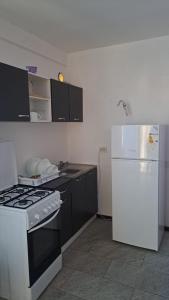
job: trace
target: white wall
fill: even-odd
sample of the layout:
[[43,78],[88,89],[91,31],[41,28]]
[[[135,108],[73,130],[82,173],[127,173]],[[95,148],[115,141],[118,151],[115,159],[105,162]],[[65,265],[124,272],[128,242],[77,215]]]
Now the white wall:
[[[79,124],[72,124],[69,131],[69,160],[76,162],[82,162],[97,163],[99,146],[107,146],[107,153],[102,152],[100,157],[101,165],[100,209],[100,212],[105,215],[111,215],[111,172],[110,149],[110,131],[112,124],[131,123],[169,123],[169,37],[163,37],[139,42],[90,50],[71,54],[68,58],[69,75],[69,79],[72,83],[81,85],[84,89],[84,123],[79,126]],[[121,111],[117,106],[118,99],[123,99],[130,103],[132,113],[127,120]],[[167,217],[166,223],[169,227],[169,202],[168,200]]]
[[[36,65],[38,68],[38,74],[47,78],[56,78],[59,71],[66,73],[66,54],[65,54],[47,43],[39,39],[33,35],[23,31],[17,27],[0,20],[0,61],[12,65],[25,69],[25,65]],[[36,156],[47,157],[53,160],[67,160],[67,128],[66,124],[48,123],[43,124],[15,123],[4,123],[0,122],[0,138],[11,139],[15,142],[16,148],[18,167],[19,172],[21,173],[26,159],[32,156]]]

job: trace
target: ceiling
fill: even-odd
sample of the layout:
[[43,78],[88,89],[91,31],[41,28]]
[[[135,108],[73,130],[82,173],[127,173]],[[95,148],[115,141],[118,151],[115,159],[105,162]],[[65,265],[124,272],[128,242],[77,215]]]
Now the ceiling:
[[34,34],[44,40],[67,52],[71,52],[110,45],[123,43],[167,35],[169,35],[169,0],[0,0],[0,17],[13,24],[29,32]]

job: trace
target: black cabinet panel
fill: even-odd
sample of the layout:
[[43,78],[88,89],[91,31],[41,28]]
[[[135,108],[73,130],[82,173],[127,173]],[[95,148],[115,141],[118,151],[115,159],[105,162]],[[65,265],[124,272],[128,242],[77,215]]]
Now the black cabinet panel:
[[63,245],[71,238],[72,234],[72,199],[71,188],[71,184],[67,183],[69,184],[65,184],[57,188],[57,190],[59,190],[61,194],[61,199],[63,202],[61,208],[61,245]]
[[51,88],[52,110],[52,120],[55,122],[82,122],[83,120],[83,89],[75,86],[52,79],[51,80]]
[[52,110],[52,121],[57,122],[64,122],[69,121],[69,88],[67,84],[60,82],[56,80],[51,80],[51,92]]
[[77,232],[85,222],[86,220],[85,200],[85,177],[84,175],[74,179],[74,181],[72,183],[72,214],[73,230],[73,234]]
[[28,72],[2,63],[0,63],[0,108],[1,106],[0,113],[0,121],[29,121],[30,119],[29,99],[28,90]]
[[71,238],[72,234],[72,203],[71,194],[69,190],[67,191],[65,191],[61,196],[61,198],[63,202],[61,209],[61,245],[63,245]]
[[83,92],[82,88],[81,88],[74,86],[70,85],[69,87],[70,99],[70,121],[73,122],[82,122],[83,120]]
[[93,216],[98,212],[98,208],[97,191],[97,169],[95,168],[86,174],[86,207],[87,219],[89,219]]

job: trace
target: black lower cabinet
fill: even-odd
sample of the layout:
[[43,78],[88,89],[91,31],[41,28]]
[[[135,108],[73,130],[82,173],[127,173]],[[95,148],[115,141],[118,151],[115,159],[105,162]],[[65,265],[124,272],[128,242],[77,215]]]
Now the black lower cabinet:
[[97,213],[97,209],[98,204],[97,197],[97,168],[93,168],[93,169],[86,173],[78,177],[73,179],[67,183],[62,184],[58,185],[58,180],[57,179],[47,183],[40,187],[52,189],[60,191],[61,195],[61,199],[63,203],[61,207],[61,245],[63,246],[82,226],[93,216]]
[[89,219],[93,216],[98,212],[98,207],[97,190],[97,169],[95,168],[86,174],[86,184],[85,191],[86,191],[85,195],[86,199],[85,203],[86,213],[87,219]]
[[63,202],[61,208],[61,246],[62,246],[71,238],[72,234],[72,199],[71,188],[70,184],[69,184],[58,187],[59,192],[60,190],[61,195],[61,199]]
[[72,185],[72,216],[73,230],[73,234],[77,232],[83,225],[85,222],[87,218],[86,214],[85,201],[86,200],[85,193],[85,175],[83,175],[73,180]]

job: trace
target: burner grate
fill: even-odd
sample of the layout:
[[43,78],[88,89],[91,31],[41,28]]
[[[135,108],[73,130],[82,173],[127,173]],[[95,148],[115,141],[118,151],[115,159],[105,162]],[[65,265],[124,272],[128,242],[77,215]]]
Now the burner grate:
[[33,204],[33,201],[25,199],[21,200],[20,200],[14,203],[13,206],[13,207],[17,207],[20,208],[18,207],[26,208]]
[[[8,201],[1,203],[2,200],[0,198],[0,204],[4,205],[5,206],[16,208],[25,209],[43,199],[50,195],[50,194],[54,192],[54,191],[45,190],[35,189],[37,188],[23,187],[16,187],[8,192],[7,194],[4,194],[9,196]],[[3,196],[1,195],[0,195],[1,198]]]

